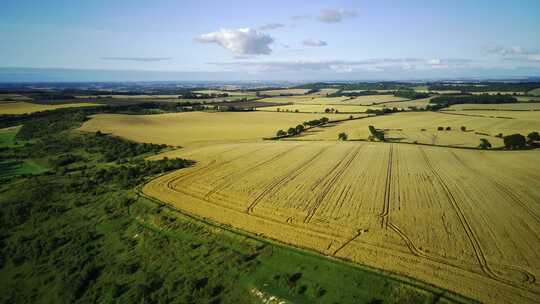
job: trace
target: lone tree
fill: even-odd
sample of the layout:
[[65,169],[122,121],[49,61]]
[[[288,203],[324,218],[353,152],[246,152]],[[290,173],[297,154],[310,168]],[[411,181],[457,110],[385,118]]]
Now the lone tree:
[[465,132],[466,131],[466,127],[465,126],[461,126],[460,130],[461,128],[461,131]]
[[287,135],[287,133],[283,130],[279,130],[278,132],[277,130],[276,136],[278,137],[282,137]]
[[436,129],[439,131],[443,131],[444,129],[445,128],[440,126]]
[[449,125],[447,128],[446,126],[446,131],[450,131],[451,129],[451,128]]
[[511,134],[513,135],[504,136],[503,139],[505,147],[509,149],[517,149],[522,148],[526,146],[526,137],[520,134]]
[[481,137],[480,142],[479,148],[484,149],[490,149],[492,146],[487,139],[483,138],[482,139]]
[[377,130],[374,126],[371,125],[368,127],[370,132],[373,137],[381,141],[385,141],[384,134],[382,131]]
[[296,132],[297,134],[303,132],[305,129],[303,125],[297,125],[295,129],[296,129]]
[[348,135],[344,132],[340,132],[342,133],[339,133],[338,138],[339,140],[346,141],[348,139]]
[[287,132],[289,136],[296,135],[297,133],[296,128],[290,127]]

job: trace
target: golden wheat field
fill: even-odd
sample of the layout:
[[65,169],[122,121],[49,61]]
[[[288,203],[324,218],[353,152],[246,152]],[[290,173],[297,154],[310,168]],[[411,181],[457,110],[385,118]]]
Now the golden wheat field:
[[[526,134],[530,132],[540,130],[540,111],[450,111],[448,112],[407,112],[336,123],[328,125],[323,128],[317,128],[307,131],[299,140],[337,140],[339,133],[344,132],[348,134],[349,140],[366,139],[371,135],[367,126],[372,125],[376,128],[385,130],[386,138],[393,141],[439,145],[447,145],[463,147],[478,147],[481,138],[486,138],[495,148],[503,145],[502,138],[494,137],[500,133],[506,135],[517,133]],[[439,126],[444,128],[451,127],[449,131],[437,131]],[[463,126],[467,127],[465,132],[459,129]]]
[[487,303],[536,303],[540,295],[540,285],[536,278],[540,275],[540,174],[537,170],[540,156],[536,151],[481,151],[382,143],[356,142],[339,142],[260,141],[234,144],[230,143],[182,149],[161,156],[179,156],[196,160],[196,166],[164,175],[148,183],[142,191],[186,212],[283,242],[422,280]]
[[322,105],[361,105],[365,106],[374,105],[381,103],[385,103],[407,101],[407,99],[390,95],[372,95],[353,97],[341,96],[343,97],[321,97],[309,95],[304,96],[291,96],[279,97],[265,98],[258,101],[262,102],[283,103],[301,104]]
[[272,111],[270,112],[284,111],[295,112],[295,111],[307,113],[325,113],[325,109],[336,110],[339,112],[346,113],[364,113],[368,109],[380,109],[380,107],[367,106],[353,105],[339,105],[305,104],[295,104],[293,105],[288,105],[267,107],[263,107],[256,109],[259,111]]
[[27,102],[18,102],[0,102],[0,114],[27,114],[40,111],[51,110],[62,108],[82,107],[93,106],[99,106],[99,104],[89,103],[84,102],[80,103],[54,104],[47,105],[31,103]]
[[278,130],[296,126],[305,121],[316,119],[326,116],[330,119],[344,119],[349,115],[331,114],[276,113],[254,111],[256,112],[189,112],[168,114],[148,115],[101,114],[93,116],[91,120],[85,122],[79,130],[94,132],[99,130],[129,139],[142,142],[175,145],[198,145],[219,142],[260,139],[264,137],[273,137]]
[[310,91],[309,89],[277,89],[273,90],[270,90],[260,91],[260,94],[265,95],[271,96],[288,95],[288,94],[295,95],[303,95]]

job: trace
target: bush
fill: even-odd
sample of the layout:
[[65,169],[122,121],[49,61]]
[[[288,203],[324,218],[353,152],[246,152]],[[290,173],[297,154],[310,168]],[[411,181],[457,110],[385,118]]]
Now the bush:
[[291,135],[296,135],[297,133],[296,129],[291,127],[291,128],[288,129],[287,134],[293,136]]
[[540,135],[539,133],[535,131],[536,132],[532,132],[527,135],[527,137],[531,142],[534,141],[540,141]]
[[481,137],[480,142],[479,148],[484,149],[488,149],[492,147],[492,146],[487,139],[483,138],[482,139]]
[[298,134],[304,131],[305,129],[303,125],[297,125],[295,128],[295,129],[297,133]]
[[436,129],[439,131],[443,131],[444,129],[445,128],[440,126]]
[[465,132],[466,131],[466,127],[465,126],[461,126],[460,130],[461,128],[461,131]]
[[505,147],[509,149],[517,149],[522,148],[526,146],[526,137],[520,134],[513,134],[511,135],[505,136],[503,139]]
[[444,130],[449,131],[451,130],[451,127],[447,126],[449,127],[445,127],[447,128]]
[[277,130],[276,137],[282,137],[287,135],[287,133],[285,131],[281,130],[279,130],[278,132]]
[[338,138],[339,140],[346,141],[348,139],[348,135],[344,132],[340,132],[342,133],[339,133]]

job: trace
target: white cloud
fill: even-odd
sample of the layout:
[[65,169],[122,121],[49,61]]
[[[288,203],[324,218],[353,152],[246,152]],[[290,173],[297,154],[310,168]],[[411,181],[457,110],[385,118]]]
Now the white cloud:
[[302,40],[302,45],[310,47],[318,47],[327,46],[327,42],[321,40],[307,39],[303,41]]
[[196,38],[197,41],[203,43],[214,43],[220,45],[234,53],[236,55],[266,55],[272,52],[270,45],[275,40],[269,35],[250,28],[240,28],[238,29],[222,29],[218,31],[204,34]]
[[316,19],[320,21],[320,22],[329,23],[336,23],[340,22],[344,19],[357,17],[358,13],[354,10],[348,10],[338,9],[340,10],[332,9],[322,9]]
[[271,30],[285,27],[286,25],[279,23],[270,23],[259,27],[258,30],[263,31],[267,30]]
[[296,15],[291,17],[291,19],[297,21],[309,19],[311,18],[311,15],[307,14],[303,15]]

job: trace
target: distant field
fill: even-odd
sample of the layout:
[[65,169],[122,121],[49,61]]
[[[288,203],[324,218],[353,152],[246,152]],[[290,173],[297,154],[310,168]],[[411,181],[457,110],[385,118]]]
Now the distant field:
[[[367,139],[370,134],[367,126],[372,125],[379,129],[386,129],[386,137],[396,141],[407,142],[411,143],[415,142],[427,144],[460,146],[465,147],[478,147],[481,138],[487,138],[494,147],[503,145],[503,140],[492,136],[501,133],[505,135],[516,133],[521,133],[525,135],[532,131],[540,131],[540,112],[500,112],[496,115],[503,117],[510,117],[515,119],[494,118],[488,117],[496,114],[488,111],[463,111],[464,114],[487,116],[481,117],[429,112],[415,112],[401,113],[343,122],[329,126],[308,131],[302,136],[296,139],[303,140],[337,140],[339,133],[343,132],[347,133],[350,139]],[[452,131],[437,131],[438,126],[445,127],[451,127]],[[460,126],[465,126],[469,132],[460,131]],[[489,135],[475,134],[475,132],[485,133]]]
[[266,98],[259,101],[266,102],[288,103],[301,104],[308,104],[331,105],[371,105],[385,102],[402,101],[408,100],[407,99],[390,95],[367,95],[369,96],[349,97],[318,97],[298,96],[284,97]]
[[517,96],[516,98],[519,102],[523,102],[534,101],[540,102],[540,96]]
[[540,163],[540,155],[534,151],[497,152],[489,151],[476,151],[394,144],[354,142],[295,142],[279,141],[237,144],[215,145],[166,153],[168,157],[183,157],[198,161],[194,167],[170,173],[153,180],[143,187],[144,193],[190,213],[266,237],[333,256],[420,279],[486,303],[537,303],[540,286],[536,283],[540,261],[538,257],[540,220],[540,177],[534,164]]
[[28,97],[18,94],[0,94],[0,102],[5,101],[31,101],[32,99]]
[[338,89],[330,88],[323,88],[325,89],[320,89],[320,91],[310,94],[308,95],[311,96],[326,96],[328,94],[332,94],[338,91]]
[[0,103],[0,114],[25,114],[42,111],[48,110],[52,110],[62,108],[82,107],[93,106],[99,106],[99,104],[82,102],[83,103],[73,103],[49,105],[37,104],[25,102],[12,102],[8,103]]
[[308,89],[277,89],[275,90],[270,90],[260,91],[260,94],[264,95],[277,96],[284,94],[301,95],[305,94],[310,90]]
[[227,94],[230,96],[255,96],[256,94],[255,92],[245,91],[236,91],[218,90],[214,90],[211,89],[207,90],[202,90],[194,91],[194,93],[209,94]]
[[532,90],[526,93],[530,94],[528,95],[540,96],[540,88],[535,88],[537,89]]
[[538,103],[524,103],[502,104],[463,104],[453,105],[448,108],[454,110],[474,109],[478,109],[480,110],[485,109],[508,110],[540,110],[540,102]]
[[288,105],[278,106],[259,108],[258,110],[264,111],[268,111],[277,112],[278,110],[284,112],[288,111],[291,112],[295,112],[295,111],[307,113],[325,113],[325,109],[334,109],[339,112],[346,113],[364,113],[368,108],[376,109],[381,107],[374,107],[351,105],[328,105],[306,104],[297,104],[293,105]]
[[12,127],[0,129],[0,147],[9,147],[13,146],[15,141],[15,137],[20,128],[20,126],[15,126],[17,127]]
[[[368,91],[368,90],[345,90],[342,92],[347,93],[356,93]],[[397,90],[369,90],[370,91],[374,91],[380,93],[391,93]]]
[[103,114],[96,115],[90,120],[84,123],[80,130],[94,132],[99,130],[103,132],[142,142],[175,145],[207,144],[217,142],[247,140],[259,140],[265,137],[271,137],[280,129],[287,129],[308,120],[318,119],[324,116],[333,119],[349,117],[347,115],[288,113],[256,112],[219,112],[215,113],[201,112],[191,112],[154,115],[137,115]]
[[522,95],[526,94],[524,92],[514,91],[488,91],[486,92],[472,92],[472,94],[477,95],[487,94],[492,95],[499,95],[497,94],[504,95]]
[[412,100],[410,100],[395,102],[385,103],[380,105],[381,107],[394,108],[394,107],[407,110],[409,107],[424,108],[430,103],[431,97],[428,98]]

